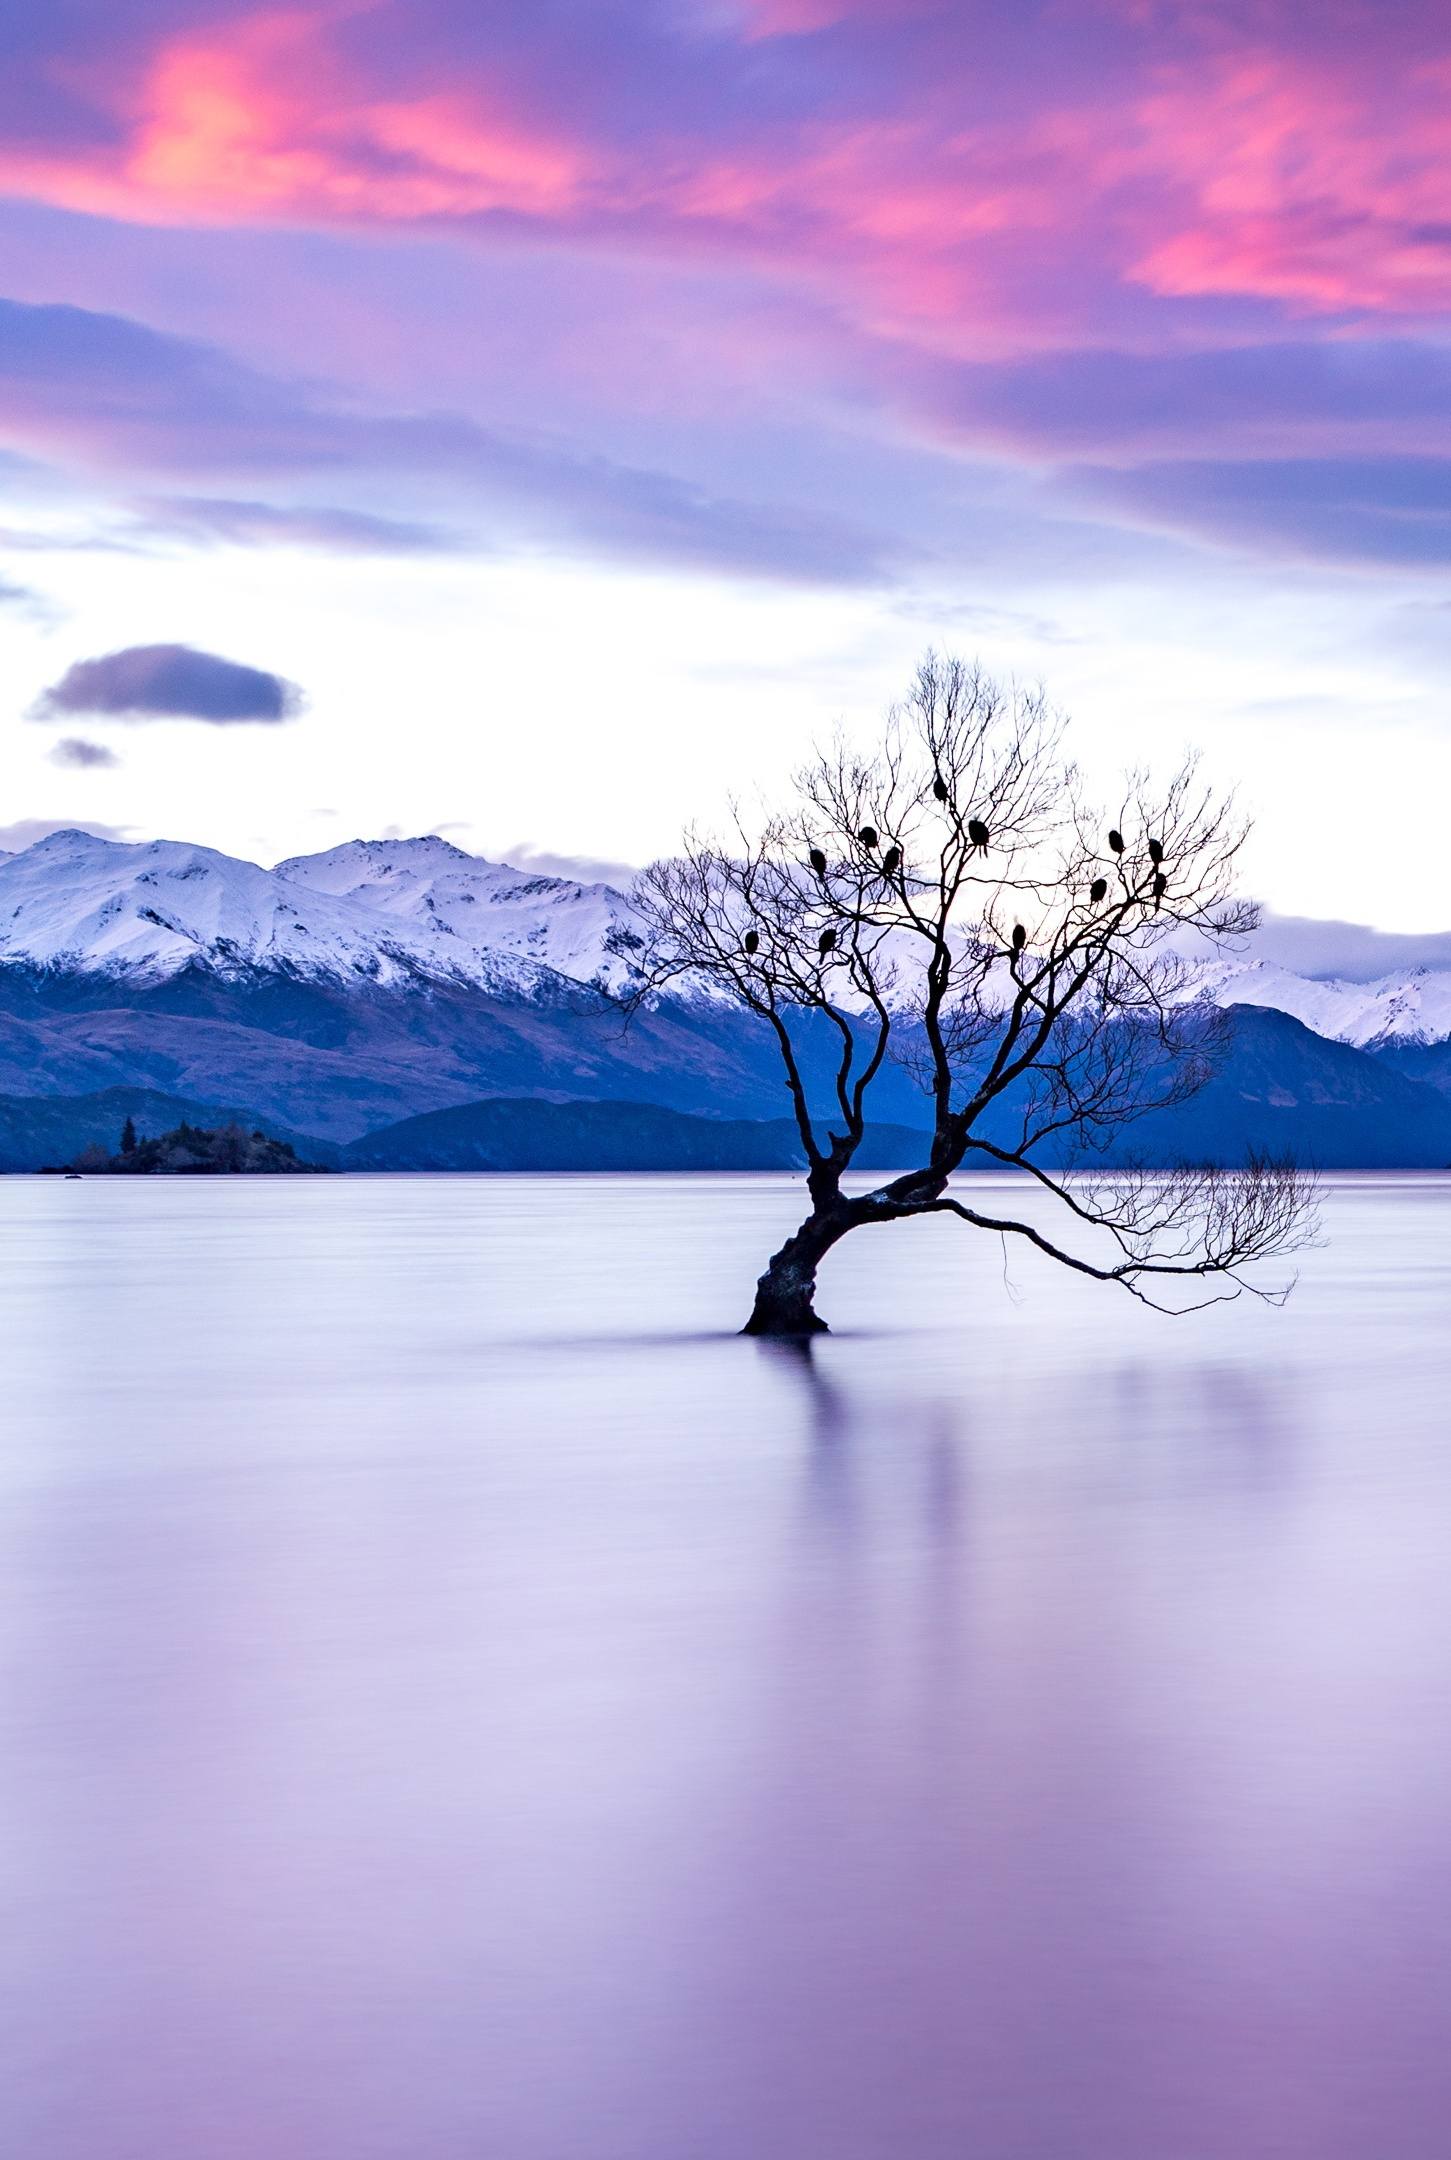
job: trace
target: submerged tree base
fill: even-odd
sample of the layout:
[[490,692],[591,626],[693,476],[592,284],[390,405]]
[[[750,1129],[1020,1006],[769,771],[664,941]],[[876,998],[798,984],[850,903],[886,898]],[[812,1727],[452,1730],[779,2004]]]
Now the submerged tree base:
[[814,1213],[772,1258],[764,1272],[758,1277],[752,1313],[741,1332],[746,1335],[796,1339],[828,1333],[827,1324],[815,1313],[814,1304],[818,1266],[847,1227],[844,1210],[835,1209],[828,1213]]
[[830,1333],[828,1325],[808,1304],[804,1309],[798,1304],[787,1304],[777,1300],[764,1300],[759,1294],[750,1317],[740,1332],[749,1336],[797,1339]]

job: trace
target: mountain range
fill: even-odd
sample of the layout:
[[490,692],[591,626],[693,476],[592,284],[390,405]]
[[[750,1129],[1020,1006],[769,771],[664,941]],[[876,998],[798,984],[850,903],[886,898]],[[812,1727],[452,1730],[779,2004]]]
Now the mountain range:
[[[644,944],[628,894],[607,884],[531,874],[473,856],[439,837],[353,842],[266,868],[185,842],[121,843],[63,830],[0,860],[0,1168],[55,1159],[66,1133],[102,1140],[124,1096],[143,1124],[241,1117],[321,1158],[409,1166],[641,1166],[770,1167],[795,1158],[770,1036],[707,993],[663,997],[628,1015],[619,998],[636,983]],[[1199,966],[1198,992],[1233,1013],[1224,1065],[1199,1098],[1134,1127],[1134,1151],[1164,1160],[1275,1145],[1322,1164],[1451,1164],[1451,970],[1416,966],[1371,983],[1305,976],[1249,952]],[[874,1093],[882,1127],[922,1128],[926,1105],[907,1071],[889,1065]],[[833,1041],[807,1024],[800,1045],[810,1087],[828,1088]],[[705,1136],[645,1116],[649,1107],[717,1127]],[[576,1106],[565,1121],[529,1112],[530,1102]]]

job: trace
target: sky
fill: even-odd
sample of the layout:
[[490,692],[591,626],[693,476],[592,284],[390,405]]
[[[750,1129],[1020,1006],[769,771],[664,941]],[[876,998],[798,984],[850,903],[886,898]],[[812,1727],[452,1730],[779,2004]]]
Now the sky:
[[11,0],[0,14],[0,637],[5,755],[0,845],[67,823],[123,837],[182,836],[264,861],[378,833],[438,831],[477,851],[524,861],[642,862],[738,795],[769,794],[837,723],[867,730],[931,643],[1048,689],[1091,775],[1196,749],[1257,820],[1246,876],[1274,910],[1418,933],[1451,926],[1445,817],[1451,783],[1451,15],[1438,0],[670,0]]

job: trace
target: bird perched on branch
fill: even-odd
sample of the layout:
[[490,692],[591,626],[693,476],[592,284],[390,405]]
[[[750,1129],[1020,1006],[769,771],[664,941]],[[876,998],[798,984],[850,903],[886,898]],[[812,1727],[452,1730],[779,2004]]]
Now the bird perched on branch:
[[1164,850],[1161,840],[1150,838],[1147,844],[1150,861],[1156,866],[1162,863],[1164,856]]
[[890,877],[894,875],[900,867],[902,859],[901,849],[894,845],[889,847],[883,856],[881,866],[885,876]]
[[811,867],[819,878],[824,878],[827,870],[827,859],[824,851],[817,847],[812,847],[809,852],[809,859]]
[[823,957],[835,947],[837,935],[835,928],[829,927],[822,932],[818,942],[818,953]]
[[936,800],[941,804],[947,803],[949,796],[949,790],[939,774],[934,777],[933,793]]
[[973,847],[985,851],[988,847],[990,836],[989,829],[981,819],[969,818],[967,827],[969,839]]
[[1019,924],[1014,927],[1012,934],[1012,946],[1015,954],[1021,953],[1025,948],[1027,937],[1026,929],[1023,925]]
[[1101,877],[1094,880],[1090,888],[1089,897],[1091,905],[1097,906],[1105,899],[1108,889],[1107,880]]
[[1155,908],[1157,909],[1167,889],[1167,877],[1161,872],[1157,872],[1153,881],[1153,889]]
[[749,955],[753,955],[758,951],[760,942],[759,934],[755,929],[747,931],[743,940],[744,951]]
[[1111,829],[1108,835],[1108,843],[1110,848],[1116,855],[1120,855],[1124,852],[1125,844],[1122,834],[1116,829]]
[[863,826],[858,835],[859,843],[868,850],[875,850],[878,845],[878,835],[876,829],[869,824]]

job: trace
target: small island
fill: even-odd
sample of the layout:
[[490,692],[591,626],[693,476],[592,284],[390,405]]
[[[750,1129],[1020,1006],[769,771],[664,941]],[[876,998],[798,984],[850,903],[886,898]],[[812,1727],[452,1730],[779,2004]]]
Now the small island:
[[46,1166],[46,1174],[60,1175],[223,1174],[318,1174],[323,1166],[301,1160],[289,1143],[234,1123],[210,1130],[184,1122],[157,1137],[138,1138],[133,1120],[128,1116],[114,1155],[98,1143],[85,1148],[70,1163]]

